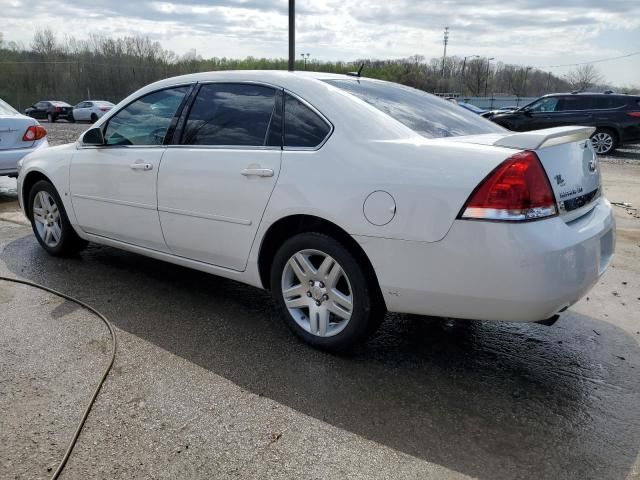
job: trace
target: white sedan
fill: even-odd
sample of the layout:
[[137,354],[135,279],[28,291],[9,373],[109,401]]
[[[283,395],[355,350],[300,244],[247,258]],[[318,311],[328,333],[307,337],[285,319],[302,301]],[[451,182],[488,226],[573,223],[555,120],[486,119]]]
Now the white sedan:
[[107,101],[97,100],[88,100],[79,103],[73,107],[72,114],[75,121],[89,121],[94,124],[95,122],[114,107],[113,103]]
[[602,195],[599,166],[589,141],[592,128],[566,127],[515,134],[451,103],[418,90],[387,82],[342,75],[306,72],[246,71],[201,73],[159,81],[130,95],[73,143],[28,156],[18,178],[21,204],[43,249],[56,256],[80,251],[89,241],[120,248],[270,290],[289,327],[301,338],[320,349],[346,349],[374,332],[386,311],[459,318],[528,322],[550,319],[582,297],[597,281],[611,261],[614,250],[614,220],[609,202]]
[[18,162],[29,153],[48,146],[47,135],[45,128],[41,126],[37,120],[20,113],[0,98],[0,176],[17,176],[18,168]]

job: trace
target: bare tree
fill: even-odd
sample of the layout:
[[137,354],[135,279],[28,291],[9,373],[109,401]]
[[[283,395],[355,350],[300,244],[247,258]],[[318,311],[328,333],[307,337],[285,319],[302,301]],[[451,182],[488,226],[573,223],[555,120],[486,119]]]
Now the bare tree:
[[566,79],[574,90],[583,91],[601,82],[603,79],[601,74],[593,64],[586,64],[577,67],[566,75]]

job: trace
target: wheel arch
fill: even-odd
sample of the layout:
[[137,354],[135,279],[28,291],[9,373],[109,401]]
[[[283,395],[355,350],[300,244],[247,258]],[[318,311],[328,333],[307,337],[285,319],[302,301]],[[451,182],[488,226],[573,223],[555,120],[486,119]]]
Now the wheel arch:
[[376,273],[366,253],[354,238],[342,228],[334,223],[317,216],[302,214],[297,214],[284,217],[273,223],[263,235],[258,256],[258,268],[261,282],[265,289],[270,289],[270,271],[275,254],[284,241],[299,233],[310,232],[317,232],[326,234],[342,243],[355,257],[364,268],[366,276],[374,287],[378,299],[384,306],[384,300]]
[[31,212],[30,213],[29,197],[29,193],[34,185],[40,180],[44,180],[50,183],[55,187],[54,182],[45,174],[38,170],[32,170],[26,174],[22,183],[21,192],[19,193],[21,196],[22,205],[24,205],[24,210],[27,217],[30,218]]

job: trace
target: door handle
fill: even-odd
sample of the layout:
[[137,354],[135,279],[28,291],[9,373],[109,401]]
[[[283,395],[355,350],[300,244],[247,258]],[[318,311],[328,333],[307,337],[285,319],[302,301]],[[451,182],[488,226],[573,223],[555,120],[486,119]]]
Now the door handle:
[[150,163],[134,163],[130,165],[130,168],[134,170],[142,170],[146,171],[151,170],[153,169],[153,165]]
[[274,171],[272,169],[264,168],[246,168],[241,171],[242,176],[252,176],[267,177],[271,177],[274,175]]

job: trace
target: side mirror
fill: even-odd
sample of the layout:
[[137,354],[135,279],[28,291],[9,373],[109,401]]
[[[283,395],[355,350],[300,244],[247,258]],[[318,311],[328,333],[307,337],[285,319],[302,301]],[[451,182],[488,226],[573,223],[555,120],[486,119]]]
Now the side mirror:
[[85,145],[101,146],[105,144],[105,140],[101,129],[97,127],[89,129],[83,136],[82,139],[82,144]]
[[521,110],[525,115],[530,116],[531,116],[531,109],[528,107],[523,107],[523,109]]

